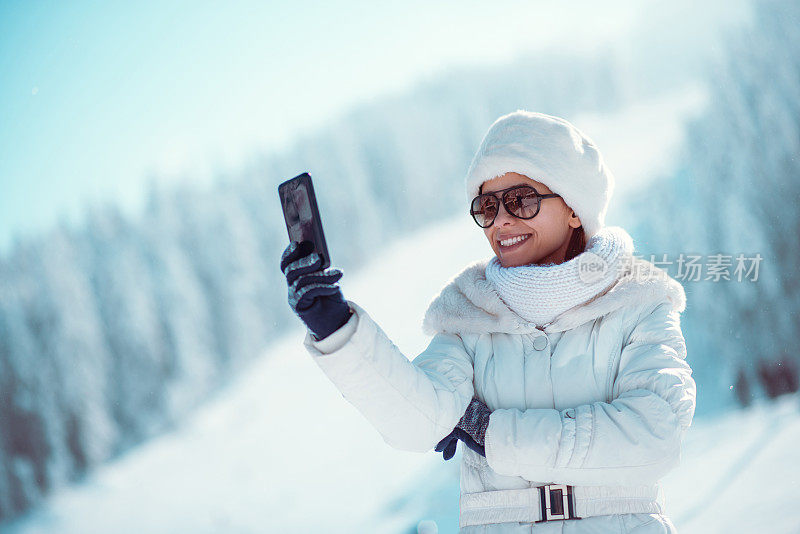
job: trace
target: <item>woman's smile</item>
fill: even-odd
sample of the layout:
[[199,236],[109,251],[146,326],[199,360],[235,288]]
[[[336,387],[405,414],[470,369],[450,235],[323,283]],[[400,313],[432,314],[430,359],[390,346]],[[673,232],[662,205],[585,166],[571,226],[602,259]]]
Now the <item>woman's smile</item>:
[[510,252],[518,249],[522,247],[523,243],[527,242],[529,238],[532,234],[528,233],[526,234],[521,234],[514,236],[503,237],[497,240],[499,247],[500,251],[504,253]]

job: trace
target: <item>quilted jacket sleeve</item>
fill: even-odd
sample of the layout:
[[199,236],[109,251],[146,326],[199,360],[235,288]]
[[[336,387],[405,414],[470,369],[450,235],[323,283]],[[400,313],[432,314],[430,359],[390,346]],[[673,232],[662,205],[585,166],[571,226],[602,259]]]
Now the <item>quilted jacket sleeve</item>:
[[303,343],[315,362],[335,385],[346,400],[350,403],[378,430],[385,442],[397,449],[418,452],[431,451],[439,441],[453,430],[473,397],[473,369],[472,358],[458,335],[441,333],[435,335],[426,349],[411,362],[401,352],[367,313],[352,301],[347,301],[354,313],[344,326],[323,340],[315,341],[308,330]]
[[691,423],[695,409],[696,386],[686,359],[686,346],[680,327],[679,313],[667,301],[643,310],[622,349],[618,371],[614,381],[611,402],[596,402],[562,410],[548,409],[500,409],[492,413],[486,435],[486,462],[498,473],[532,480],[577,485],[630,485],[654,483],[679,463],[681,440]]

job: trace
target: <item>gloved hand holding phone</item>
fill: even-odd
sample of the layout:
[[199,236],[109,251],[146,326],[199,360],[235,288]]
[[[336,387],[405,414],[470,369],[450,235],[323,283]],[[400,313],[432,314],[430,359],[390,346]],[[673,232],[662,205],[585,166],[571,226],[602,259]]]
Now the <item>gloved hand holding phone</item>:
[[337,283],[343,275],[342,271],[335,268],[321,269],[322,259],[314,249],[313,243],[306,241],[292,241],[282,254],[280,267],[286,278],[288,287],[288,301],[291,308],[310,329],[317,341],[322,340],[345,324],[353,313],[347,304]]
[[290,306],[312,332],[314,338],[319,341],[327,337],[346,323],[352,314],[336,282],[343,276],[339,269],[330,268],[330,258],[311,176],[305,172],[280,184],[278,191],[290,243],[281,256],[280,268],[286,277],[289,290],[288,299]]

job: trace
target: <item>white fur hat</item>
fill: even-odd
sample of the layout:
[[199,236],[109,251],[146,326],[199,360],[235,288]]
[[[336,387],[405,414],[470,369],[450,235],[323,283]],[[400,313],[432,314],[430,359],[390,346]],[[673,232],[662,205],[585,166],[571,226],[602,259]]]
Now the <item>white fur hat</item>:
[[614,176],[605,165],[601,153],[593,141],[565,119],[540,113],[518,110],[497,119],[486,133],[466,175],[466,191],[468,203],[478,194],[479,186],[486,181],[509,172],[516,172],[546,185],[555,193],[561,195],[564,201],[580,218],[587,240],[603,227],[608,204],[614,188]]

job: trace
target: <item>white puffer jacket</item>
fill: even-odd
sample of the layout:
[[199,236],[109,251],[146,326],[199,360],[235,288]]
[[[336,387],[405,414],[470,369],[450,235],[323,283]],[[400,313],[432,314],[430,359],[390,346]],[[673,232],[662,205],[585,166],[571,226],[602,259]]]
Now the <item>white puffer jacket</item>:
[[[544,328],[526,322],[504,304],[485,276],[486,259],[471,264],[449,282],[431,304],[422,323],[425,333],[434,336],[426,350],[410,362],[360,306],[348,300],[355,313],[347,324],[318,343],[307,333],[304,343],[312,358],[346,398],[369,420],[391,447],[408,451],[430,452],[454,428],[474,395],[483,400],[492,411],[485,438],[485,458],[462,445],[460,520],[461,533],[622,533],[634,531],[638,534],[676,532],[665,513],[665,500],[658,480],[679,464],[681,441],[694,416],[696,391],[678,315],[686,308],[683,286],[649,262],[633,257],[624,273],[612,287],[586,303],[570,309]],[[551,520],[543,522],[538,487],[548,484],[573,485],[576,520]]]

